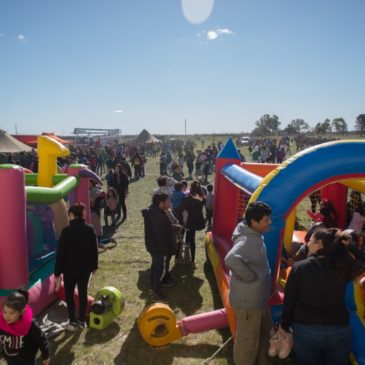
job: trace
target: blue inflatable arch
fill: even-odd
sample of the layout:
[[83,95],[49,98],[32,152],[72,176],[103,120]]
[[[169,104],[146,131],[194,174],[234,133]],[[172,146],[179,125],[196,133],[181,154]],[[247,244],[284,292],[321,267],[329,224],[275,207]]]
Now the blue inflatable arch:
[[263,179],[260,185],[251,197],[251,201],[259,200],[265,202],[271,206],[273,210],[271,230],[265,234],[265,241],[267,246],[269,262],[272,272],[276,274],[276,264],[281,253],[280,249],[285,229],[285,220],[292,210],[298,203],[302,199],[311,192],[332,182],[344,179],[365,178],[365,141],[355,140],[330,142],[312,147],[302,151],[280,165]]
[[[345,179],[352,179],[365,178],[365,141],[350,140],[326,143],[304,150],[286,161],[265,177],[249,201],[261,200],[269,204],[273,209],[271,230],[265,234],[265,238],[270,266],[273,274],[273,284],[275,284],[281,254],[281,250],[285,229],[285,222],[287,217],[300,201],[311,192],[330,183]],[[354,299],[353,284],[349,284],[346,296],[346,302],[350,312],[350,321],[353,334],[352,353],[352,363],[358,365],[365,365],[365,352],[364,348],[365,338],[365,327],[356,310]]]

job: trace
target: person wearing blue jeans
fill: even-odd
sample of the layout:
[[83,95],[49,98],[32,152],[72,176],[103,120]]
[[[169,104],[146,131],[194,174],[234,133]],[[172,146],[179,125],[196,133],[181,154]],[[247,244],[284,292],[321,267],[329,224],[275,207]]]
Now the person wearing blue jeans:
[[312,235],[308,244],[308,257],[294,264],[286,284],[282,319],[279,330],[280,336],[290,331],[291,325],[293,330],[294,349],[298,365],[347,365],[351,349],[351,330],[349,324],[349,314],[345,305],[345,292],[348,282],[357,276],[363,269],[360,263],[354,260],[349,251],[350,235],[335,228],[319,228]]
[[350,351],[351,351],[351,330],[350,326],[312,325],[304,325],[295,322],[293,323],[294,337],[294,350],[301,363],[308,365],[324,364],[337,365],[347,365]]

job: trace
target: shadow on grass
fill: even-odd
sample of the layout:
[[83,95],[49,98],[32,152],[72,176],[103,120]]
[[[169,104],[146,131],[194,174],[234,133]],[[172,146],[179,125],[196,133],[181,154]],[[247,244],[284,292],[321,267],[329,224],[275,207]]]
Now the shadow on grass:
[[[194,270],[192,266],[189,262],[183,264],[175,265],[170,272],[173,277],[177,279],[177,281],[173,286],[169,287],[162,286],[162,290],[168,299],[168,304],[172,309],[179,308],[186,315],[191,315],[201,308],[203,300],[199,290],[205,281],[195,276],[194,275]],[[140,291],[140,298],[146,300],[146,305],[153,304],[150,283],[150,269],[138,272],[138,277],[137,286]]]
[[89,329],[86,334],[85,339],[85,346],[92,346],[96,344],[101,344],[106,343],[113,339],[113,338],[117,336],[121,329],[119,325],[115,322],[112,323],[112,324],[108,326],[108,330],[106,331],[103,330]]
[[[72,364],[75,359],[75,355],[72,351],[73,346],[77,343],[79,339],[81,334],[80,329],[76,332],[63,332],[64,336],[59,336],[55,339],[52,340],[51,348],[52,360],[52,364]],[[57,348],[61,346],[63,347],[57,352]]]
[[[137,323],[136,321],[128,336],[123,344],[120,352],[114,360],[114,365],[139,365],[143,364],[154,365],[169,365],[173,363],[175,358],[180,358],[189,360],[193,359],[201,359],[201,362],[210,357],[214,352],[218,350],[218,346],[210,344],[193,344],[173,343],[170,345],[162,348],[156,349],[146,344],[143,340],[139,333]],[[217,355],[217,359],[222,358],[226,359],[226,350],[224,350]],[[229,361],[228,364],[233,365],[233,362]]]

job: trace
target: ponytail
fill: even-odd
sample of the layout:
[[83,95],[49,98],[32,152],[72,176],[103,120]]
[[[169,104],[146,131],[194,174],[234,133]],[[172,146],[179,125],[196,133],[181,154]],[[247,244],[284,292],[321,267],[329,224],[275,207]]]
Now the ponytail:
[[11,309],[21,313],[24,309],[28,302],[29,298],[29,294],[27,290],[20,288],[8,295],[5,299],[3,303],[3,306],[5,306]]
[[82,219],[84,214],[85,205],[82,203],[78,203],[69,207],[68,212],[68,213],[72,213],[75,217],[77,219]]
[[348,247],[349,241],[351,240],[351,236],[347,233],[335,228],[331,228],[329,229],[319,229],[313,233],[314,239],[322,241],[323,247],[316,252],[316,256],[319,256],[323,261],[326,266],[352,279],[360,274],[358,265],[355,265],[354,260],[351,256]]

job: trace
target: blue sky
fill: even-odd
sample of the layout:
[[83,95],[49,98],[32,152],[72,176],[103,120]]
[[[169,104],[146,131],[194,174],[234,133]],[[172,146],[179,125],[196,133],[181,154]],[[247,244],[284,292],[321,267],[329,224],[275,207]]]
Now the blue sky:
[[365,112],[365,27],[364,22],[365,0],[214,0],[54,0],[1,0],[0,5],[0,127],[14,133],[16,124],[19,133],[37,133],[53,131],[60,134],[70,134],[75,127],[104,128],[121,128],[123,134],[136,134],[146,127],[151,133],[172,134],[183,134],[185,117],[189,133],[210,133],[252,131],[255,122],[264,114],[278,114],[283,127],[294,118],[302,118],[312,126],[326,118],[343,117],[352,128],[358,114]]

